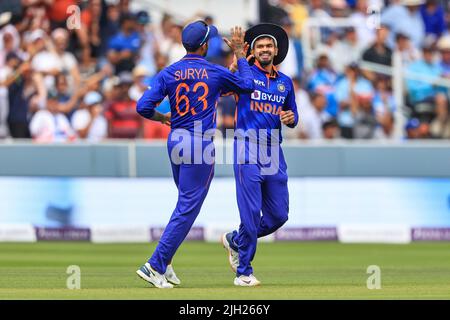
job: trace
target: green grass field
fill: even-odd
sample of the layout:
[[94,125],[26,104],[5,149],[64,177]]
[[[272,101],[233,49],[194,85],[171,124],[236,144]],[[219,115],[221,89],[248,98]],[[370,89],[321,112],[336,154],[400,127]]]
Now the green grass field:
[[[179,287],[169,290],[161,290],[152,287],[136,276],[135,271],[153,251],[155,244],[106,244],[47,242],[30,244],[0,243],[0,299],[450,299],[450,246],[446,243],[417,243],[406,245],[341,244],[329,242],[261,243],[254,262],[255,274],[262,282],[262,286],[254,288],[240,288],[233,286],[233,274],[228,264],[225,251],[219,244],[194,242],[183,243],[175,258],[174,267],[183,284]],[[81,269],[81,290],[70,290],[66,288],[66,270],[69,265],[78,265]],[[366,281],[369,276],[366,272],[368,265],[378,265],[381,269],[381,290],[367,290]]]

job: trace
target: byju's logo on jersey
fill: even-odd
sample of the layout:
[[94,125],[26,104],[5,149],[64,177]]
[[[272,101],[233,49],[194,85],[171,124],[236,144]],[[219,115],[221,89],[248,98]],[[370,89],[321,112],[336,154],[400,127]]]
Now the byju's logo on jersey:
[[278,95],[264,92],[262,92],[259,90],[254,90],[252,94],[251,95],[251,99],[257,101],[275,102],[277,103],[284,104],[285,100],[285,96]]
[[254,90],[251,95],[251,98],[254,100],[259,100],[257,101],[261,100],[261,91],[257,90]]

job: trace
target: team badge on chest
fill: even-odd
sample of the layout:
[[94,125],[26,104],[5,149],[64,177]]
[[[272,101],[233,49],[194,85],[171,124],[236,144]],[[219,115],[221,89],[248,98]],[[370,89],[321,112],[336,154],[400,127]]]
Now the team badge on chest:
[[278,83],[277,86],[278,91],[282,93],[285,92],[286,88],[284,84],[282,83]]

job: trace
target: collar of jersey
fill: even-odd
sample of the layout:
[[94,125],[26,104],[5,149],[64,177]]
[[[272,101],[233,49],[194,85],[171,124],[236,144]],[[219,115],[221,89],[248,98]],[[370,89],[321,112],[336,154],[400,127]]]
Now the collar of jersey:
[[260,70],[266,74],[269,78],[275,78],[279,76],[277,68],[274,66],[272,66],[273,74],[272,76],[272,72],[269,72],[264,69],[257,60],[255,60],[254,65],[255,66]]
[[194,54],[186,54],[182,59],[182,60],[191,59],[199,59],[204,60],[204,57],[200,55]]

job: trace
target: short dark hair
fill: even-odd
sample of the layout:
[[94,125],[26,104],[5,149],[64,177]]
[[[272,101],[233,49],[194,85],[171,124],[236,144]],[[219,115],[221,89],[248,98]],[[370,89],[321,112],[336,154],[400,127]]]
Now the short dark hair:
[[130,13],[123,13],[120,17],[120,26],[124,26],[122,25],[127,21],[134,21],[136,20],[136,16]]
[[322,124],[322,130],[325,130],[329,128],[330,127],[338,127],[338,123],[337,123],[336,119],[332,118],[333,119],[330,119],[326,121]]

